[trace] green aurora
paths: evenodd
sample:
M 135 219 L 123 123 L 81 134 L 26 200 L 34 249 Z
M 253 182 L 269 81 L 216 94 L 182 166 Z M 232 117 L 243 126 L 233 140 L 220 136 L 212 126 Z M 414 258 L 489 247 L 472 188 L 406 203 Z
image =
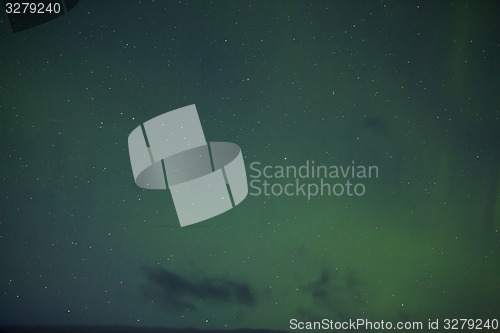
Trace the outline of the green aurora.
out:
M 423 321 L 449 318 L 500 319 L 500 94 L 500 26 L 498 1 L 144 1 L 88 1 L 82 1 L 68 14 L 32 29 L 11 33 L 6 14 L 0 15 L 0 310 L 0 325 L 117 325 L 206 328 L 211 329 L 262 328 L 288 331 L 293 317 L 299 321 L 366 319 L 373 321 Z M 299 196 L 249 195 L 240 205 L 219 216 L 181 229 L 169 191 L 139 189 L 134 183 L 127 146 L 129 132 L 156 115 L 195 103 L 207 138 L 236 143 L 242 148 L 249 183 L 256 174 L 250 167 L 253 162 L 271 166 L 302 166 L 308 160 L 324 166 L 377 166 L 377 173 L 356 179 L 367 187 L 363 196 Z M 272 180 L 282 185 L 295 180 L 285 177 Z

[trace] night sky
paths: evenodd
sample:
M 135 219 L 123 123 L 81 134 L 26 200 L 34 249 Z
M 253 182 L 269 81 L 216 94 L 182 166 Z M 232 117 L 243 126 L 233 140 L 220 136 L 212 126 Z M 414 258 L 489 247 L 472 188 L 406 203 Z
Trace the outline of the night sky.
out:
M 289 330 L 289 320 L 313 321 L 328 318 L 339 321 L 359 318 L 390 321 L 500 317 L 500 28 L 498 1 L 107 1 L 87 0 L 54 21 L 13 34 L 4 10 L 0 17 L 0 325 L 118 325 L 212 328 L 259 328 Z M 262 166 L 300 166 L 312 161 L 317 165 L 377 165 L 378 177 L 356 180 L 367 187 L 363 196 L 250 196 L 230 211 L 201 223 L 181 228 L 169 191 L 143 190 L 134 183 L 127 143 L 129 132 L 152 117 L 195 103 L 207 141 L 227 141 L 240 145 L 250 182 L 252 161 Z M 270 179 L 281 185 L 296 179 Z

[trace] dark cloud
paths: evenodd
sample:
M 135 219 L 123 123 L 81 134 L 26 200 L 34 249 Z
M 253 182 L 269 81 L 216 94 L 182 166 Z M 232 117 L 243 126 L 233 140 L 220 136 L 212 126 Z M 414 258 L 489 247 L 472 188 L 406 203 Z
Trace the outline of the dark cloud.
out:
M 311 305 L 304 304 L 297 309 L 297 314 L 302 318 L 309 320 L 319 320 L 327 316 L 332 319 L 343 320 L 349 318 L 348 314 L 363 306 L 363 290 L 362 285 L 355 271 L 347 267 L 340 270 L 331 270 L 325 267 L 317 278 L 301 287 L 309 296 L 311 301 Z
M 149 301 L 153 302 L 158 301 L 169 310 L 178 312 L 183 311 L 195 310 L 197 303 L 207 302 L 214 303 L 233 303 L 251 306 L 255 303 L 255 297 L 253 292 L 248 284 L 222 278 L 213 278 L 191 279 L 165 269 L 156 267 L 154 268 L 143 268 L 142 270 L 147 279 L 148 283 L 143 287 L 143 296 Z
M 310 292 L 312 297 L 317 301 L 319 300 L 320 301 L 325 302 L 328 300 L 329 296 L 328 284 L 331 279 L 329 272 L 325 270 L 323 270 L 318 280 L 315 281 L 306 286 L 306 291 Z
M 339 303 L 339 294 L 341 290 L 335 286 L 336 278 L 333 273 L 325 269 L 323 269 L 319 278 L 305 287 L 305 290 L 310 293 L 315 303 L 324 305 L 337 304 Z
M 382 118 L 378 117 L 368 116 L 370 117 L 365 117 L 363 120 L 363 124 L 364 128 L 375 132 L 379 134 L 388 132 L 388 126 L 386 122 Z

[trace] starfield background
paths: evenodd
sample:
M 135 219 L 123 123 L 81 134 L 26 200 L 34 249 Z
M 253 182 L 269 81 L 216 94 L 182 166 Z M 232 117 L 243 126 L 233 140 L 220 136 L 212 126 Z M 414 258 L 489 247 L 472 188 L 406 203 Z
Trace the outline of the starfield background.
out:
M 378 321 L 410 321 L 451 318 L 500 318 L 500 94 L 500 44 L 499 3 L 495 1 L 95 1 L 82 1 L 70 12 L 46 24 L 13 34 L 3 9 L 0 20 L 0 325 L 38 325 L 121 326 L 220 329 L 240 328 L 289 330 L 289 320 L 313 321 L 328 318 L 339 321 L 362 318 Z M 127 137 L 134 128 L 159 114 L 191 104 L 197 106 L 207 140 L 235 142 L 241 147 L 247 168 L 254 160 L 266 165 L 303 165 L 307 160 L 326 165 L 378 165 L 380 177 L 366 181 L 366 194 L 360 197 L 248 196 L 240 205 L 221 216 L 181 229 L 169 191 L 142 190 L 135 185 L 128 156 Z

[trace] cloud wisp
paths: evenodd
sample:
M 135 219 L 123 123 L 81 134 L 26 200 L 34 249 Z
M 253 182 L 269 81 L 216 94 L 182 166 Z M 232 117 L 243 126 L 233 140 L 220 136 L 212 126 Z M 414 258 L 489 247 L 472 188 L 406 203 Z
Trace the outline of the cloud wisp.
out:
M 146 267 L 142 269 L 148 283 L 143 286 L 143 297 L 149 301 L 161 303 L 167 310 L 177 312 L 196 310 L 198 305 L 203 303 L 236 304 L 251 306 L 256 302 L 254 293 L 248 284 L 224 278 L 214 278 L 192 279 L 159 267 Z

